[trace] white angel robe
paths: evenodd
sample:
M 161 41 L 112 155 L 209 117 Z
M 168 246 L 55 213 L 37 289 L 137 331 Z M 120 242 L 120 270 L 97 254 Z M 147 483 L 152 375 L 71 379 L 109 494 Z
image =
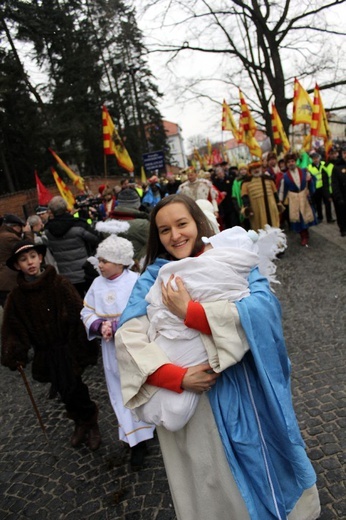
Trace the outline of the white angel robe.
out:
M 138 274 L 132 271 L 125 269 L 121 275 L 113 280 L 109 280 L 101 276 L 97 277 L 93 282 L 86 295 L 84 301 L 84 306 L 81 312 L 81 316 L 89 339 L 90 340 L 98 336 L 90 331 L 91 324 L 96 320 L 100 319 L 118 322 L 121 314 L 127 303 L 133 287 L 138 278 Z M 129 444 L 131 447 L 143 441 L 153 437 L 155 427 L 142 421 L 137 421 L 130 410 L 124 407 L 123 403 L 118 365 L 113 340 L 107 341 L 102 338 L 102 354 L 105 377 L 110 400 L 118 421 L 119 429 L 119 439 Z

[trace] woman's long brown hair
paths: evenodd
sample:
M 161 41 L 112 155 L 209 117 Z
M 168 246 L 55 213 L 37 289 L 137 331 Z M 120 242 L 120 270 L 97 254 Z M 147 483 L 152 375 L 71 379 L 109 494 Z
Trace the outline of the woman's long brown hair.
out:
M 204 236 L 209 237 L 215 234 L 206 216 L 192 198 L 182 194 L 175 194 L 163 198 L 152 210 L 150 218 L 150 225 L 146 256 L 143 268 L 143 272 L 148 265 L 152 264 L 158 257 L 167 259 L 171 258 L 162 244 L 160 240 L 156 222 L 156 217 L 159 211 L 164 207 L 170 204 L 177 203 L 183 204 L 186 208 L 195 222 L 197 227 L 197 237 L 194 249 L 191 254 L 192 257 L 202 250 L 203 244 L 201 238 Z

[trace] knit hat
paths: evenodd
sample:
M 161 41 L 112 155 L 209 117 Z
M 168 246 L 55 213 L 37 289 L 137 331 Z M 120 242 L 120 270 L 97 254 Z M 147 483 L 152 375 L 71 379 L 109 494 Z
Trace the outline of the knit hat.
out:
M 18 259 L 18 255 L 24 253 L 34 250 L 43 256 L 45 256 L 46 252 L 46 246 L 42 244 L 36 244 L 28 239 L 24 240 L 18 241 L 15 245 L 12 250 L 11 256 L 6 260 L 6 266 L 12 270 L 17 271 L 14 265 Z
M 3 222 L 4 224 L 13 225 L 25 226 L 25 222 L 22 219 L 17 216 L 13 214 L 5 214 L 3 218 Z
M 105 260 L 113 263 L 131 267 L 134 263 L 133 260 L 134 252 L 132 243 L 128 240 L 115 235 L 111 235 L 101 242 L 98 247 L 95 256 L 98 258 L 102 258 Z
M 118 195 L 117 196 L 117 201 L 119 206 L 134 208 L 138 209 L 140 205 L 140 198 L 136 190 L 131 188 L 127 188 L 125 189 L 120 191 Z

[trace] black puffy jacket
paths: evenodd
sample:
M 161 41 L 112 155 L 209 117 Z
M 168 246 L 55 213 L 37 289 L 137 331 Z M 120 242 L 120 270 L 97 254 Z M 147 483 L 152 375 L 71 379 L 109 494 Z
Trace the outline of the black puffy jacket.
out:
M 47 222 L 44 231 L 48 239 L 48 245 L 57 263 L 60 274 L 65 276 L 74 284 L 80 283 L 84 282 L 85 274 L 83 266 L 89 256 L 93 255 L 100 240 L 99 234 L 83 219 L 74 217 L 68 213 L 57 216 Z

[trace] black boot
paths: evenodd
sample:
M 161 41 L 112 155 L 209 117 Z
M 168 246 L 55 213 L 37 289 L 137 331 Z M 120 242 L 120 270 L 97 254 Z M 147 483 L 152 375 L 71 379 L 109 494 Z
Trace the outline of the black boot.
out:
M 86 439 L 86 435 L 89 427 L 88 426 L 85 422 L 77 421 L 75 421 L 75 428 L 70 440 L 71 444 L 72 447 L 75 448 L 81 445 Z
M 133 471 L 137 471 L 143 468 L 145 455 L 147 454 L 147 446 L 146 441 L 142 441 L 136 445 L 131 448 L 131 460 L 130 458 L 131 467 Z
M 89 448 L 93 451 L 97 450 L 99 447 L 101 443 L 101 436 L 99 428 L 97 421 L 90 429 L 88 435 L 88 441 L 87 441 Z
M 99 447 L 101 443 L 101 436 L 98 424 L 98 407 L 95 412 L 88 422 L 88 439 L 87 443 L 89 447 L 92 451 L 96 451 Z

